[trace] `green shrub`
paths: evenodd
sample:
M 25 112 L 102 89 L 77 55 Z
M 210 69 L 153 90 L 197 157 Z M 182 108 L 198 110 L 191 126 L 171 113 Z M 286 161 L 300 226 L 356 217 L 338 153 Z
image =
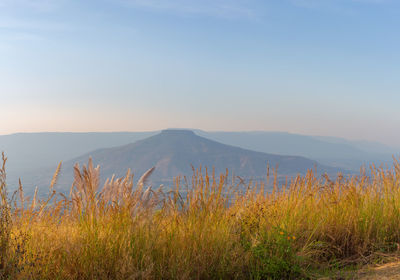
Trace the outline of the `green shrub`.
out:
M 296 255 L 296 251 L 293 243 L 296 237 L 288 234 L 287 232 L 281 229 L 276 229 L 271 232 L 264 232 L 257 244 L 251 248 L 253 259 L 253 268 L 251 273 L 252 279 L 296 279 L 301 278 L 302 274 L 300 264 L 300 257 Z

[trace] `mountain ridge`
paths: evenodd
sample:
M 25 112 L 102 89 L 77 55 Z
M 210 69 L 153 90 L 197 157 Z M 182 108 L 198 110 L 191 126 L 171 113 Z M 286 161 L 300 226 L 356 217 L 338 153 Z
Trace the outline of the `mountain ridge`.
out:
M 8 182 L 11 189 L 17 189 L 18 181 L 20 177 L 25 187 L 35 188 L 37 179 L 46 167 L 52 174 L 60 161 L 66 162 L 94 150 L 102 148 L 115 147 L 126 145 L 159 133 L 159 131 L 152 131 L 148 132 L 93 132 L 87 133 L 83 132 L 75 133 L 62 132 L 32 133 L 23 133 L 0 136 L 0 150 L 5 151 L 8 158 L 7 167 Z M 249 132 L 231 132 L 227 131 L 211 132 L 200 130 L 193 130 L 199 135 L 223 143 L 255 151 L 274 154 L 293 155 L 302 156 L 317 161 L 321 164 L 349 170 L 354 173 L 358 173 L 360 165 L 374 163 L 378 166 L 382 163 L 392 164 L 392 155 L 396 148 L 391 148 L 386 154 L 376 155 L 372 152 L 364 152 L 352 142 L 340 143 L 332 143 L 337 141 L 342 142 L 348 140 L 339 138 L 327 139 L 317 139 L 313 136 L 301 135 L 284 132 L 255 131 Z M 363 145 L 367 148 L 372 145 Z
M 91 157 L 95 165 L 100 165 L 100 171 L 103 181 L 113 175 L 121 178 L 129 167 L 138 177 L 150 168 L 155 167 L 152 177 L 153 181 L 159 183 L 171 183 L 174 177 L 181 176 L 192 176 L 192 165 L 196 168 L 201 167 L 215 170 L 216 174 L 224 173 L 227 168 L 230 173 L 248 179 L 265 179 L 268 165 L 273 168 L 278 166 L 278 173 L 287 176 L 295 176 L 299 174 L 305 174 L 307 170 L 316 168 L 324 172 L 336 173 L 338 169 L 322 165 L 315 161 L 299 156 L 284 156 L 259 152 L 224 144 L 196 135 L 193 131 L 183 130 L 165 130 L 161 133 L 133 143 L 113 148 L 98 149 L 76 158 L 65 163 L 60 181 L 63 186 L 68 185 L 66 181 L 72 182 L 72 167 L 77 163 L 81 166 L 87 162 Z

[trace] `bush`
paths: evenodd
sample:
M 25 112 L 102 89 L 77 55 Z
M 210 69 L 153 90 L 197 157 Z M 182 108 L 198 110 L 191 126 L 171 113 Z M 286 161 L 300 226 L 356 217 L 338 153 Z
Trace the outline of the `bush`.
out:
M 251 275 L 251 279 L 296 279 L 302 276 L 300 265 L 300 257 L 296 255 L 296 252 L 293 243 L 295 239 L 295 236 L 290 235 L 285 231 L 281 229 L 277 229 L 270 232 L 265 232 L 256 245 L 251 248 L 251 250 L 253 257 L 253 265 Z

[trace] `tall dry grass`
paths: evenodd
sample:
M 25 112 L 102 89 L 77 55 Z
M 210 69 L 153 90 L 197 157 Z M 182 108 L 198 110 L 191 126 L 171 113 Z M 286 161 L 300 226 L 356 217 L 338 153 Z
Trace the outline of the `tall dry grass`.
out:
M 0 271 L 4 271 L 7 272 L 8 268 L 9 257 L 10 245 L 10 238 L 12 227 L 11 215 L 11 211 L 9 201 L 7 190 L 6 179 L 6 174 L 5 167 L 7 159 L 2 152 L 2 158 L 0 170 Z
M 74 170 L 74 183 L 68 196 L 56 192 L 54 186 L 60 166 L 53 179 L 48 198 L 39 201 L 36 194 L 31 199 L 24 196 L 22 186 L 11 202 L 7 194 L 4 160 L 0 175 L 1 191 L 0 278 L 5 279 L 279 279 L 312 278 L 317 267 L 329 268 L 371 262 L 398 252 L 400 240 L 400 164 L 396 159 L 392 169 L 372 167 L 370 176 L 362 169 L 360 175 L 348 178 L 340 176 L 333 181 L 326 176 L 319 178 L 310 171 L 307 176 L 294 178 L 289 184 L 278 186 L 275 179 L 273 192 L 266 192 L 263 183 L 235 183 L 226 173 L 219 176 L 198 169 L 194 174 L 189 188 L 185 189 L 179 177 L 170 191 L 148 187 L 146 182 L 153 170 L 146 172 L 135 187 L 129 170 L 124 178 L 112 178 L 99 187 L 99 167 L 94 167 L 91 161 L 81 169 L 77 165 Z

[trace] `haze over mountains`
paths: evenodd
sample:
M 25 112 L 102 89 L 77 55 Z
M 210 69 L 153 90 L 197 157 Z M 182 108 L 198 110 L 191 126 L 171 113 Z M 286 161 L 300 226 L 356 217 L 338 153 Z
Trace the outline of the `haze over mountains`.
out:
M 279 154 L 284 155 L 296 155 L 305 157 L 316 160 L 323 164 L 338 167 L 357 172 L 361 165 L 375 163 L 378 165 L 383 164 L 392 163 L 392 155 L 399 155 L 400 149 L 394 148 L 377 142 L 361 141 L 352 141 L 340 138 L 332 137 L 309 136 L 282 132 L 211 132 L 195 131 L 200 135 L 227 144 L 262 152 Z
M 295 176 L 299 174 L 305 174 L 308 169 L 316 168 L 322 172 L 337 173 L 338 169 L 324 166 L 313 160 L 297 156 L 284 156 L 253 151 L 219 143 L 197 135 L 193 132 L 188 130 L 165 130 L 158 134 L 131 144 L 118 147 L 101 149 L 89 153 L 64 163 L 64 174 L 60 180 L 63 185 L 70 185 L 72 177 L 72 168 L 75 163 L 82 165 L 87 163 L 89 157 L 93 158 L 94 163 L 101 166 L 102 179 L 109 178 L 114 174 L 118 177 L 124 176 L 128 167 L 132 169 L 139 177 L 149 169 L 155 166 L 155 170 L 151 178 L 153 182 L 171 184 L 175 176 L 186 176 L 191 177 L 194 168 L 207 167 L 210 174 L 213 167 L 217 175 L 225 172 L 227 168 L 230 173 L 249 179 L 262 180 L 266 178 L 268 164 L 272 167 L 279 166 L 279 173 L 288 176 Z M 70 184 L 65 184 L 67 178 Z
M 199 137 L 192 133 L 183 133 L 185 137 L 174 144 L 171 139 L 171 132 L 164 132 L 159 135 L 144 142 L 135 142 L 155 135 L 160 132 L 88 133 L 29 133 L 0 136 L 0 149 L 5 151 L 9 159 L 7 167 L 10 188 L 15 187 L 20 176 L 25 187 L 31 188 L 38 182 L 43 182 L 43 173 L 53 173 L 59 161 L 63 161 L 65 167 L 70 166 L 75 162 L 86 163 L 89 153 L 93 156 L 95 163 L 101 165 L 102 175 L 109 176 L 112 172 L 122 176 L 128 167 L 133 168 L 134 174 L 140 174 L 148 168 L 157 164 L 159 173 L 154 175 L 154 179 L 161 180 L 172 174 L 176 176 L 182 173 L 191 172 L 190 164 L 216 167 L 223 169 L 242 170 L 246 175 L 255 177 L 262 176 L 265 172 L 267 158 L 262 153 L 285 155 L 290 155 L 292 160 L 280 165 L 279 174 L 293 174 L 305 167 L 312 168 L 318 160 L 320 166 L 325 165 L 326 170 L 333 171 L 328 166 L 357 171 L 361 164 L 386 162 L 390 164 L 392 155 L 396 153 L 396 149 L 377 143 L 349 141 L 341 138 L 317 137 L 276 132 L 207 132 L 195 129 L 196 134 L 210 140 Z M 272 167 L 277 161 L 270 154 L 268 160 Z M 228 148 L 223 144 L 228 144 L 253 151 L 246 151 L 232 147 Z M 128 149 L 131 157 L 124 156 Z M 306 157 L 310 159 L 296 158 L 292 156 Z M 202 151 L 201 145 L 209 152 Z M 246 162 L 241 169 L 239 168 L 242 163 Z M 291 162 L 296 163 L 289 168 Z M 214 140 L 221 143 L 209 141 Z

